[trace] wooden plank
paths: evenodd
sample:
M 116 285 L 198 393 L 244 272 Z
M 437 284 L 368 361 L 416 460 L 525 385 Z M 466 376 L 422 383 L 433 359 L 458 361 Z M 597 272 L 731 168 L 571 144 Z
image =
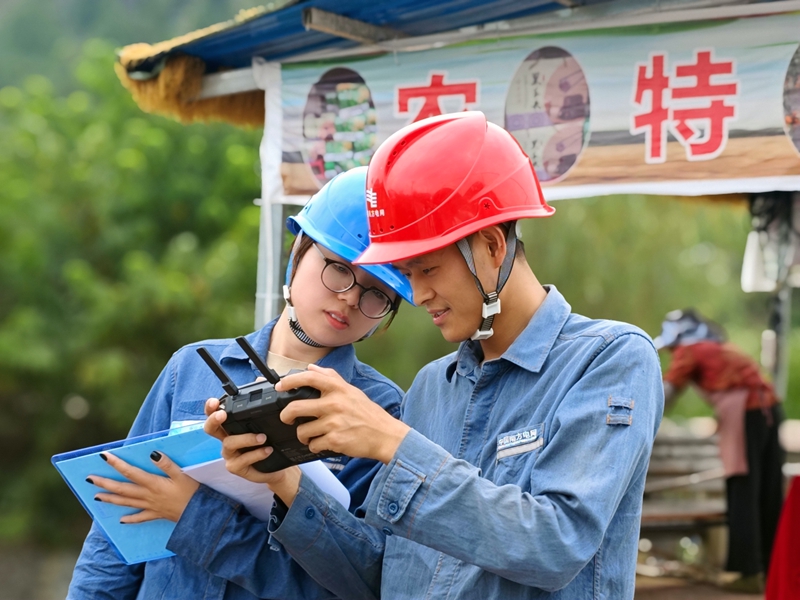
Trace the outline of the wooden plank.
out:
M 725 499 L 710 499 L 696 500 L 646 500 L 643 505 L 642 518 L 642 523 L 653 524 L 675 522 L 723 521 L 727 515 Z
M 680 459 L 663 459 L 651 461 L 648 471 L 648 475 L 685 475 L 719 468 L 723 465 L 718 458 L 699 458 L 695 459 L 685 458 Z
M 725 486 L 724 479 L 712 479 L 686 484 L 682 482 L 675 482 L 675 479 L 689 476 L 648 476 L 645 485 L 645 491 L 646 497 L 660 496 L 674 492 L 683 496 L 722 496 L 725 491 Z
M 716 489 L 721 490 L 725 488 L 722 484 L 722 479 L 725 475 L 724 468 L 720 467 L 696 473 L 667 478 L 648 478 L 645 484 L 645 493 L 659 492 L 678 489 L 682 488 L 687 491 L 698 484 L 707 483 L 714 483 L 710 489 Z

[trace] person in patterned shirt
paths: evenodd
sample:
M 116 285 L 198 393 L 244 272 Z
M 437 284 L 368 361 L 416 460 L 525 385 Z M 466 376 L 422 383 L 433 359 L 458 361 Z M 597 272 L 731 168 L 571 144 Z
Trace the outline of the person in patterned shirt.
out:
M 662 333 L 653 341 L 658 349 L 666 348 L 672 352 L 672 360 L 664 376 L 665 406 L 669 408 L 688 385 L 692 384 L 713 408 L 717 419 L 720 454 L 725 469 L 729 530 L 729 541 L 727 570 L 741 573 L 741 578 L 733 584 L 744 591 L 762 591 L 783 499 L 782 482 L 782 466 L 785 456 L 778 440 L 778 426 L 782 419 L 782 409 L 772 384 L 763 377 L 756 362 L 737 347 L 728 341 L 722 328 L 693 310 L 669 312 L 662 324 Z

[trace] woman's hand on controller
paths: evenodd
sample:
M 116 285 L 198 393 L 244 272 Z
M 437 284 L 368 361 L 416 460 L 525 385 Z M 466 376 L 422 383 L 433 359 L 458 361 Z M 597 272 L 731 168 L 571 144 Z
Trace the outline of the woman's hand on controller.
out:
M 204 405 L 204 411 L 207 418 L 204 426 L 204 430 L 207 434 L 220 440 L 224 440 L 228 435 L 222 425 L 228 416 L 224 410 L 219 410 L 220 402 L 219 398 L 209 398 Z M 265 381 L 265 377 L 257 377 L 255 382 Z
M 226 421 L 227 415 L 224 410 L 219 410 L 220 401 L 216 398 L 210 398 L 205 402 L 204 411 L 207 418 L 204 424 L 204 430 L 207 434 L 220 440 L 224 441 L 228 434 L 223 428 L 222 424 Z
M 271 455 L 273 451 L 272 447 L 263 445 L 267 442 L 267 436 L 262 433 L 258 434 L 248 433 L 237 435 L 228 435 L 223 438 L 222 454 L 227 470 L 233 474 L 253 482 L 267 484 L 274 493 L 278 495 L 287 506 L 291 505 L 298 491 L 302 473 L 297 465 L 286 469 L 270 473 L 264 473 L 256 469 L 253 465 Z M 242 451 L 255 446 L 259 447 L 246 451 Z

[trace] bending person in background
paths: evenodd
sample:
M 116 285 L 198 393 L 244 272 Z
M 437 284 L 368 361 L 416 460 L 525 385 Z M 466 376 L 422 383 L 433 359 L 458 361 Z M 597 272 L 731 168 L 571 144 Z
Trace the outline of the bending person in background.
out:
M 108 462 L 134 483 L 124 484 L 100 477 L 90 478 L 98 488 L 97 500 L 142 509 L 121 519 L 128 524 L 163 518 L 177 523 L 167 546 L 177 556 L 132 566 L 124 564 L 94 524 L 76 565 L 68 599 L 105 598 L 116 600 L 140 598 L 301 599 L 332 598 L 332 594 L 309 577 L 284 550 L 270 549 L 267 524 L 250 515 L 240 504 L 189 478 L 166 455 L 150 456 L 167 476 L 148 475 L 106 452 Z M 368 245 L 365 193 L 366 167 L 337 176 L 320 191 L 297 216 L 286 221 L 290 230 L 297 235 L 287 276 L 287 305 L 281 316 L 246 338 L 279 375 L 314 364 L 330 369 L 366 395 L 378 410 L 397 417 L 403 392 L 394 383 L 356 358 L 353 343 L 371 334 L 385 317 L 393 318 L 402 299 L 411 300 L 409 282 L 391 267 L 357 267 L 350 264 Z M 130 432 L 131 437 L 203 420 L 204 400 L 219 393 L 219 382 L 195 350 L 203 345 L 239 385 L 253 381 L 259 373 L 233 339 L 203 341 L 184 347 L 174 354 L 147 397 Z M 326 464 L 350 492 L 352 511 L 360 505 L 379 466 L 373 459 L 325 458 Z
M 689 384 L 694 384 L 702 396 L 714 409 L 718 424 L 719 446 L 726 478 L 729 541 L 727 570 L 741 573 L 742 577 L 728 586 L 743 591 L 762 592 L 783 499 L 782 468 L 785 456 L 778 439 L 778 427 L 782 419 L 782 410 L 772 385 L 763 378 L 755 361 L 732 344 L 725 341 L 725 334 L 720 326 L 703 318 L 693 310 L 676 311 L 667 314 L 660 334 L 655 340 L 656 347 L 670 349 L 673 358 L 664 377 L 666 407 L 673 405 L 682 390 Z
M 273 538 L 319 581 L 343 598 L 545 599 L 633 598 L 637 549 L 645 475 L 664 403 L 658 356 L 648 335 L 629 324 L 577 316 L 554 286 L 542 286 L 528 264 L 516 233 L 516 219 L 548 216 L 554 212 L 544 201 L 531 161 L 512 136 L 477 112 L 464 112 L 421 120 L 391 135 L 375 152 L 367 172 L 371 244 L 357 263 L 391 263 L 409 278 L 417 305 L 423 305 L 447 341 L 460 343 L 458 351 L 423 367 L 403 400 L 401 420 L 373 408 L 364 395 L 331 370 L 314 368 L 279 382 L 281 389 L 311 385 L 322 391 L 321 399 L 293 401 L 280 415 L 286 423 L 304 415 L 318 418 L 298 426 L 298 436 L 316 450 L 327 448 L 384 462 L 357 517 L 341 509 L 296 467 L 261 475 L 250 466 L 270 453 L 270 447 L 241 452 L 258 441 L 253 435 L 223 436 L 223 454 L 229 471 L 268 484 L 283 503 L 274 509 Z M 209 400 L 206 431 L 219 435 L 224 412 L 211 413 L 219 402 Z

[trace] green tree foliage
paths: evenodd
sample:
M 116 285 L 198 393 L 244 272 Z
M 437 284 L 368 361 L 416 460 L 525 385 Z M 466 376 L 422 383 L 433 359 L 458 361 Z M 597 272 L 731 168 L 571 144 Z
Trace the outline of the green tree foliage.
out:
M 172 352 L 188 341 L 245 332 L 252 328 L 259 209 L 252 204 L 260 189 L 257 152 L 260 131 L 245 132 L 221 125 L 188 127 L 141 113 L 112 74 L 113 46 L 90 40 L 74 72 L 80 89 L 67 95 L 56 94 L 49 79 L 30 75 L 21 87 L 0 88 L 0 314 L 0 402 L 6 410 L 0 423 L 0 540 L 27 538 L 58 541 L 84 535 L 87 522 L 47 459 L 55 453 L 124 437 L 147 391 Z
M 614 196 L 554 203 L 557 213 L 551 219 L 530 221 L 524 224 L 530 262 L 542 280 L 556 282 L 578 311 L 596 317 L 617 319 L 634 323 L 654 336 L 658 333 L 664 314 L 671 310 L 693 306 L 705 314 L 727 324 L 756 325 L 763 315 L 746 313 L 748 308 L 758 311 L 763 302 L 756 296 L 746 296 L 740 291 L 739 278 L 745 241 L 750 226 L 746 204 L 644 196 Z
M 69 66 L 81 59 L 83 41 L 93 37 L 112 40 L 117 46 L 140 42 L 155 43 L 229 19 L 239 11 L 257 5 L 250 0 L 132 0 L 105 2 L 93 0 L 3 0 L 0 4 L 0 68 L 0 86 L 20 83 L 29 73 L 39 73 L 47 76 L 58 90 L 76 89 Z M 267 8 L 286 3 L 288 0 L 274 0 L 261 3 Z

